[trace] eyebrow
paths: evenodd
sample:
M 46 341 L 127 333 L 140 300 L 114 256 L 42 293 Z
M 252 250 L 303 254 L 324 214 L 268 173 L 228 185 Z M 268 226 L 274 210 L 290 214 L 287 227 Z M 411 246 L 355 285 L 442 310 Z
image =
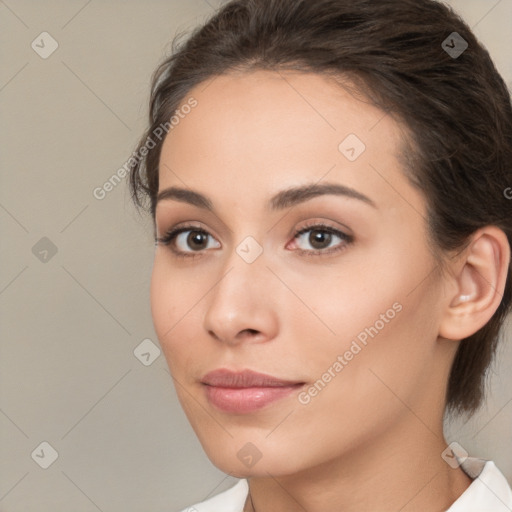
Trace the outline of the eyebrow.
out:
M 340 184 L 332 183 L 323 183 L 321 184 L 313 184 L 289 188 L 279 192 L 272 197 L 269 201 L 268 207 L 273 211 L 283 210 L 299 204 L 319 196 L 328 195 L 334 195 L 347 197 L 361 201 L 377 209 L 376 204 L 368 197 L 352 188 Z M 166 200 L 174 200 L 182 202 L 210 211 L 214 211 L 213 203 L 209 198 L 202 194 L 193 190 L 174 186 L 165 189 L 158 193 L 157 198 L 157 203 Z

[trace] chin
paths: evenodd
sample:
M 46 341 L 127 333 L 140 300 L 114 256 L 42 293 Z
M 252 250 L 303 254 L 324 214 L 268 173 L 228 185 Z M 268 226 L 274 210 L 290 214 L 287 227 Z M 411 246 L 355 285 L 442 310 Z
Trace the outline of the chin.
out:
M 203 449 L 212 464 L 225 473 L 238 478 L 258 477 L 281 476 L 292 474 L 304 469 L 295 461 L 285 455 L 290 452 L 290 448 L 281 446 L 281 451 L 272 446 L 264 446 L 264 443 L 253 443 L 249 441 L 231 438 L 224 443 L 219 443 L 212 439 L 211 444 L 202 442 Z M 304 461 L 303 454 L 299 458 Z

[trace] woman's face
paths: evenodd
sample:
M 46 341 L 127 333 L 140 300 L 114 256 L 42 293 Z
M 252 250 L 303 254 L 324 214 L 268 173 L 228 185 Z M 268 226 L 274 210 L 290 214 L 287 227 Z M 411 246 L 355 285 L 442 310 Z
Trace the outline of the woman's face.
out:
M 156 249 L 151 288 L 152 318 L 185 413 L 210 459 L 221 469 L 237 476 L 291 474 L 333 460 L 389 446 L 393 433 L 412 446 L 440 428 L 446 379 L 456 342 L 442 343 L 438 340 L 438 326 L 446 300 L 441 279 L 427 241 L 425 200 L 405 178 L 398 157 L 403 136 L 396 122 L 381 111 L 316 74 L 261 72 L 221 76 L 189 92 L 198 103 L 167 135 L 161 155 L 156 225 L 159 238 L 175 228 L 186 228 L 167 245 L 160 243 Z M 248 370 L 273 376 L 274 380 L 243 378 L 220 372 L 216 379 L 205 375 L 219 369 L 236 373 Z M 205 197 L 210 208 L 181 192 L 171 193 L 170 188 L 183 189 Z

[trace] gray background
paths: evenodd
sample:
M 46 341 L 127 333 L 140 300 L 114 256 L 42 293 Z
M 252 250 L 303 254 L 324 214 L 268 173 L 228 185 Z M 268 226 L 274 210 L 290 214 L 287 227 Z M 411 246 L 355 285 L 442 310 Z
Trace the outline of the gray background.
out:
M 88 0 L 0 0 L 1 67 L 0 72 L 1 157 L 0 219 L 1 239 L 0 291 L 1 323 L 0 372 L 0 511 L 13 512 L 175 511 L 232 485 L 236 480 L 225 476 L 208 461 L 179 407 L 163 355 L 145 367 L 133 351 L 146 337 L 158 343 L 152 327 L 149 306 L 149 283 L 153 252 L 151 221 L 137 215 L 123 182 L 99 201 L 92 194 L 126 162 L 145 126 L 150 75 L 166 51 L 176 31 L 194 27 L 223 3 L 219 0 L 111 1 Z M 493 373 L 489 402 L 470 422 L 447 425 L 448 441 L 456 440 L 473 455 L 492 459 L 512 482 L 512 374 L 506 371 L 512 363 L 511 327 L 507 343 L 501 346 L 498 364 Z M 512 77 L 512 35 L 508 23 L 512 16 L 512 0 L 457 0 L 450 3 L 463 15 L 489 50 L 508 85 Z M 46 52 L 51 40 L 37 38 L 45 30 L 58 42 L 58 49 L 44 60 L 30 47 L 33 40 Z M 37 465 L 50 455 L 38 446 L 45 440 L 58 452 L 58 459 L 46 470 Z

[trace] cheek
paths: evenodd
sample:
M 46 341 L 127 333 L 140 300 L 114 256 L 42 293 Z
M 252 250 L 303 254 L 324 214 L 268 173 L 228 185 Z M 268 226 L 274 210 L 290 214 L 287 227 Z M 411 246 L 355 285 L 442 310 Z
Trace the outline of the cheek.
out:
M 372 291 L 350 286 L 345 287 L 344 291 L 337 291 L 334 282 L 327 290 L 317 310 L 323 309 L 325 322 L 329 324 L 337 334 L 323 338 L 323 350 L 309 353 L 313 381 L 320 380 L 318 398 L 314 398 L 319 411 L 332 407 L 332 412 L 342 419 L 347 410 L 357 411 L 357 415 L 377 418 L 381 421 L 391 420 L 403 407 L 401 400 L 407 403 L 414 403 L 419 401 L 432 374 L 435 361 L 435 348 L 437 336 L 436 283 L 433 278 L 425 280 L 425 274 L 415 266 L 404 263 L 400 266 L 388 269 L 387 275 L 381 273 L 379 285 Z M 333 379 L 328 373 L 337 375 Z
M 165 333 L 172 328 L 172 321 L 174 314 L 174 306 L 176 298 L 172 292 L 173 288 L 169 284 L 171 276 L 164 272 L 164 267 L 159 257 L 155 256 L 151 278 L 150 293 L 151 311 L 154 328 L 161 343 L 163 343 L 165 337 Z
M 180 354 L 187 345 L 184 328 L 190 321 L 189 317 L 193 314 L 193 304 L 197 303 L 199 290 L 195 290 L 193 284 L 183 282 L 183 274 L 172 270 L 165 260 L 165 255 L 156 255 L 152 271 L 150 291 L 151 312 L 154 328 L 173 376 L 177 369 L 176 364 L 182 361 Z
M 383 372 L 388 382 L 399 389 L 405 386 L 415 387 L 420 374 L 426 375 L 425 361 L 432 357 L 436 338 L 438 313 L 436 303 L 438 288 L 434 277 L 426 278 L 434 267 L 430 254 L 425 251 L 406 249 L 398 250 L 388 247 L 375 251 L 377 258 L 346 258 L 344 267 L 317 269 L 305 279 L 289 273 L 285 279 L 298 296 L 305 298 L 309 311 L 301 306 L 299 311 L 290 308 L 288 316 L 295 334 L 294 339 L 301 340 L 304 351 L 302 362 L 310 368 L 309 377 L 313 379 L 329 380 L 329 375 L 322 379 L 322 375 L 329 371 L 345 375 L 346 383 L 342 385 L 353 396 L 358 396 L 367 388 L 369 393 L 374 391 L 373 386 L 384 387 L 370 371 Z M 306 342 L 310 338 L 318 340 L 315 344 Z M 341 368 L 339 362 L 338 356 L 342 357 Z M 331 379 L 339 383 L 343 379 Z
M 275 449 L 279 451 L 279 443 L 287 443 L 286 436 L 295 436 L 307 445 L 307 433 L 320 432 L 322 441 L 310 448 L 310 455 L 320 460 L 330 456 L 330 451 L 342 451 L 355 448 L 376 439 L 395 424 L 411 416 L 407 403 L 416 410 L 428 411 L 421 415 L 426 419 L 429 409 L 421 406 L 432 375 L 432 369 L 428 362 L 432 345 L 428 325 L 420 323 L 418 310 L 420 301 L 415 299 L 406 301 L 402 296 L 399 305 L 390 298 L 382 301 L 382 297 L 376 298 L 374 294 L 361 303 L 364 307 L 352 314 L 353 307 L 345 309 L 340 306 L 337 316 L 333 314 L 330 319 L 339 334 L 335 337 L 324 336 L 321 341 L 322 345 L 310 350 L 302 364 L 307 364 L 310 380 L 302 395 L 298 397 L 293 423 L 288 424 L 289 429 L 274 437 Z M 299 465 L 303 463 L 303 453 L 292 462 Z M 388 322 L 380 319 L 380 314 L 384 314 Z
M 367 330 L 389 331 L 389 325 L 395 321 L 404 299 L 400 280 L 404 276 L 393 276 L 387 268 L 374 265 L 363 268 L 361 262 L 347 263 L 343 266 L 318 269 L 311 269 L 305 279 L 304 272 L 293 275 L 282 273 L 283 279 L 302 301 L 303 304 L 298 303 L 296 298 L 291 295 L 279 304 L 284 308 L 290 308 L 287 317 L 297 333 L 315 332 L 318 343 L 322 342 L 322 349 L 315 352 L 314 357 L 321 360 L 334 351 L 343 351 L 348 349 L 352 340 L 358 336 L 363 343 L 369 335 Z

